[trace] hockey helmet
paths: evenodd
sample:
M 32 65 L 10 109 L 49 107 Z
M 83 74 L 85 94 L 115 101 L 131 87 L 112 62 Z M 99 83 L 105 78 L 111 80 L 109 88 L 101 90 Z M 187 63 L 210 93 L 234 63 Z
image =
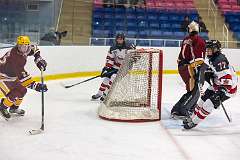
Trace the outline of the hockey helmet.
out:
M 209 40 L 207 41 L 206 42 L 206 47 L 207 57 L 210 58 L 214 56 L 215 54 L 215 56 L 221 53 L 221 43 L 217 40 Z M 209 48 L 211 52 L 209 54 Z
M 213 53 L 217 52 L 221 50 L 221 43 L 217 40 L 210 40 L 206 41 L 206 48 L 208 48 L 212 49 Z
M 30 38 L 27 36 L 18 36 L 17 39 L 17 45 L 29 45 L 30 43 Z
M 196 31 L 194 32 L 199 32 L 199 24 L 197 22 L 193 21 L 188 25 L 188 29 L 189 33 L 193 32 Z
M 30 48 L 30 38 L 27 36 L 18 36 L 17 39 L 17 48 L 19 52 L 18 53 L 22 55 L 27 55 L 29 53 L 31 49 Z
M 119 47 L 123 47 L 125 43 L 125 35 L 122 33 L 118 33 L 116 36 L 115 41 L 117 46 Z M 120 43 L 119 40 L 120 39 L 124 40 Z
M 116 36 L 115 40 L 116 38 L 116 40 L 120 38 L 124 40 L 125 40 L 125 35 L 122 33 L 118 33 Z

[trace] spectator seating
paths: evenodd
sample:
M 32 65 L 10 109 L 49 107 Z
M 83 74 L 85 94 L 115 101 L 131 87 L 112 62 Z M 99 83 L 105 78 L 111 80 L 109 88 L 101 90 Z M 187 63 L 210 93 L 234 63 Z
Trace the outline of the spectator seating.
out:
M 193 4 L 193 0 L 147 0 L 145 8 L 128 8 L 120 7 L 122 8 L 107 7 L 103 7 L 101 0 L 95 0 L 94 5 L 92 21 L 92 36 L 99 38 L 111 38 L 115 36 L 117 32 L 124 32 L 127 38 L 131 38 L 146 39 L 173 39 L 182 40 L 187 33 L 181 31 L 181 24 L 187 14 L 191 20 L 196 20 L 198 16 L 197 11 Z M 163 42 L 158 42 L 152 41 L 151 44 L 154 45 L 163 45 Z M 143 44 L 148 44 L 149 42 L 144 41 L 138 42 L 136 43 Z M 208 35 L 205 33 L 203 38 L 208 39 Z M 169 45 L 174 44 L 170 42 Z
M 240 25 L 239 27 L 240 19 L 240 7 L 237 3 L 237 0 L 218 0 L 218 6 L 222 13 L 222 14 L 225 18 L 225 22 L 229 25 L 229 28 L 232 32 L 233 30 L 234 35 L 238 41 L 239 39 L 240 41 Z

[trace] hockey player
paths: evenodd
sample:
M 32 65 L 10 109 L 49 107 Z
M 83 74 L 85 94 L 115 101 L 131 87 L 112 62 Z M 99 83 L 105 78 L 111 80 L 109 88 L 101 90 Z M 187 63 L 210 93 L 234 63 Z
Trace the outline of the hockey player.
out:
M 104 67 L 103 68 L 101 73 L 101 77 L 104 77 L 104 79 L 99 89 L 98 93 L 92 96 L 92 100 L 95 100 L 100 98 L 101 101 L 103 101 L 107 94 L 110 88 L 112 83 L 115 78 L 118 71 L 124 59 L 127 52 L 126 51 L 130 49 L 134 49 L 136 48 L 134 44 L 128 45 L 126 43 L 124 34 L 120 33 L 116 35 L 115 41 L 115 45 L 111 46 L 106 58 L 106 62 Z
M 200 72 L 202 72 L 201 68 L 204 63 L 205 53 L 205 41 L 198 35 L 199 31 L 199 26 L 196 22 L 192 21 L 188 26 L 188 29 L 189 35 L 184 38 L 182 44 L 180 53 L 177 61 L 178 63 L 178 70 L 180 75 L 186 86 L 187 93 L 184 94 L 181 98 L 173 107 L 171 111 L 171 116 L 176 119 L 181 118 L 182 118 L 189 115 L 189 110 L 191 110 L 196 103 L 200 96 L 199 89 L 198 85 L 199 81 Z
M 223 102 L 236 94 L 237 90 L 237 76 L 235 72 L 233 67 L 230 65 L 228 60 L 225 56 L 221 51 L 221 43 L 217 40 L 211 40 L 206 42 L 206 52 L 208 59 L 209 63 L 209 67 L 207 71 L 206 73 L 205 71 L 205 78 L 206 80 L 210 85 L 201 97 L 197 105 L 193 114 L 188 118 L 183 121 L 184 128 L 186 129 L 190 129 L 194 127 L 200 122 L 206 118 L 213 110 L 214 108 L 217 109 L 220 105 Z
M 38 83 L 34 81 L 29 74 L 25 71 L 24 67 L 27 61 L 27 56 L 34 56 L 34 60 L 36 64 L 39 69 L 45 71 L 47 64 L 45 60 L 40 56 L 40 51 L 36 45 L 30 45 L 30 40 L 28 36 L 18 36 L 17 39 L 17 44 L 9 51 L 2 57 L 0 59 L 0 89 L 3 93 L 5 97 L 1 99 L 0 106 L 0 114 L 7 120 L 11 118 L 11 114 L 22 115 L 26 114 L 24 110 L 19 108 L 20 105 L 27 91 L 26 87 L 33 89 L 39 92 L 44 91 L 44 92 L 48 90 L 45 84 Z

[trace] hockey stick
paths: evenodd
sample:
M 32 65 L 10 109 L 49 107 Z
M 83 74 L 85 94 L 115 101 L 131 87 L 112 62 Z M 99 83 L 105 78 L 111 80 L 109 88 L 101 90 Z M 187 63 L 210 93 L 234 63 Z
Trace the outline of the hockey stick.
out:
M 230 124 L 232 121 L 232 119 L 227 112 L 221 100 L 220 99 L 220 104 L 224 112 L 224 113 L 227 118 Z M 209 82 L 211 83 L 208 82 L 210 86 L 212 86 L 211 81 Z
M 71 88 L 72 87 L 80 84 L 94 79 L 100 77 L 101 77 L 101 75 L 97 75 L 99 76 L 92 77 L 83 81 L 70 85 L 65 85 L 67 86 L 63 85 L 63 87 L 67 88 Z
M 41 121 L 41 125 L 40 129 L 33 129 L 29 131 L 30 136 L 31 135 L 34 135 L 42 133 L 44 130 L 44 92 L 45 91 L 41 90 L 41 94 L 42 108 L 42 114 L 41 112 L 42 116 L 41 114 L 42 118 Z M 41 83 L 43 86 L 44 82 L 43 73 L 43 69 L 41 69 Z
M 221 100 L 220 102 L 221 106 L 225 114 L 225 115 L 227 118 L 230 124 L 232 121 L 232 119 L 228 114 Z

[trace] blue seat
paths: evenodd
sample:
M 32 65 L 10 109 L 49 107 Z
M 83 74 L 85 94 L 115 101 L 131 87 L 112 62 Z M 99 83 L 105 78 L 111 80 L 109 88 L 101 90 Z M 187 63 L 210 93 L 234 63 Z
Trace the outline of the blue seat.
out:
M 111 26 L 111 27 L 115 26 L 115 22 L 113 21 L 105 21 L 103 25 L 105 26 L 103 27 L 107 26 Z
M 103 30 L 104 28 L 105 27 L 101 24 L 93 24 L 92 27 L 93 30 Z
M 164 46 L 164 41 L 162 40 L 151 40 L 151 46 L 157 47 L 161 47 Z
M 177 23 L 172 23 L 171 28 L 173 28 L 174 30 L 178 29 L 177 30 L 179 29 L 180 31 L 181 27 L 181 24 Z
M 137 27 L 138 25 L 136 21 L 128 21 L 127 24 L 127 26 L 130 26 Z
M 138 37 L 141 38 L 147 38 L 149 34 L 147 30 L 141 30 L 143 31 L 139 31 Z
M 125 14 L 125 8 L 115 8 L 115 13 L 118 14 Z
M 137 40 L 136 43 L 137 46 L 150 46 L 150 43 L 149 45 L 150 41 L 148 40 Z
M 151 30 L 150 35 L 150 37 L 155 38 L 160 38 L 162 35 L 162 31 L 158 30 Z
M 138 27 L 136 26 L 126 26 L 126 28 L 127 30 L 138 31 Z
M 149 27 L 155 29 L 159 29 L 159 23 L 157 22 L 150 22 L 149 25 Z
M 135 9 L 137 13 L 145 13 L 146 12 L 145 8 L 137 8 Z
M 128 31 L 127 32 L 126 37 L 131 38 L 136 38 L 137 36 L 137 32 L 135 31 L 130 31 L 132 30 Z
M 173 33 L 175 37 L 175 39 L 177 39 L 181 40 L 185 37 L 186 33 L 184 32 L 177 32 L 179 31 Z
M 159 28 L 164 29 L 170 30 L 171 28 L 171 24 L 169 23 L 161 23 L 160 25 L 162 26 Z
M 127 13 L 125 14 L 136 14 L 136 12 L 134 8 L 126 8 L 125 12 Z
M 125 31 L 126 30 L 126 26 L 116 26 L 116 28 L 115 26 L 116 30 L 121 30 Z
M 179 47 L 180 46 L 178 41 L 172 41 L 166 40 L 165 42 L 165 46 L 168 47 Z
M 132 21 L 136 20 L 136 15 L 131 14 L 127 14 L 129 15 L 126 15 L 126 19 L 128 20 L 132 20 Z
M 162 15 L 163 16 L 159 16 L 158 19 L 161 21 L 168 21 L 168 16 Z
M 231 30 L 235 32 L 236 32 L 240 31 L 240 27 L 236 25 L 232 25 L 231 27 L 230 25 Z
M 124 14 L 115 14 L 115 19 L 125 19 L 126 17 L 126 15 Z
M 169 20 L 174 22 L 181 21 L 182 21 L 180 16 L 176 16 L 178 15 L 174 16 L 169 16 Z
M 103 46 L 104 44 L 104 39 L 94 38 L 92 39 L 91 40 L 91 45 L 98 46 Z
M 150 15 L 152 14 L 148 15 L 148 19 L 151 21 L 157 21 L 158 20 L 158 16 L 156 15 Z
M 106 14 L 107 13 L 114 14 L 115 10 L 113 9 L 115 8 L 107 7 L 105 8 L 104 9 L 104 13 Z
M 94 11 L 102 12 L 103 13 L 105 9 L 103 8 L 96 7 L 98 8 L 93 8 L 93 12 Z
M 112 19 L 114 16 L 114 14 L 112 14 L 106 13 L 108 14 L 104 14 L 104 18 L 107 19 Z
M 144 20 L 138 22 L 138 27 L 140 27 L 144 28 L 148 26 L 148 22 Z
M 93 14 L 93 18 L 103 18 L 103 15 L 105 14 L 98 13 L 97 14 Z
M 102 37 L 100 38 L 105 37 L 105 38 L 109 37 L 110 31 L 108 30 L 93 30 L 93 35 L 92 33 L 93 37 Z
M 115 25 L 118 26 L 125 26 L 125 24 L 126 23 L 122 22 L 117 21 Z
M 162 34 L 162 38 L 169 39 L 173 39 L 174 37 L 174 36 L 173 32 L 169 31 L 163 31 Z

